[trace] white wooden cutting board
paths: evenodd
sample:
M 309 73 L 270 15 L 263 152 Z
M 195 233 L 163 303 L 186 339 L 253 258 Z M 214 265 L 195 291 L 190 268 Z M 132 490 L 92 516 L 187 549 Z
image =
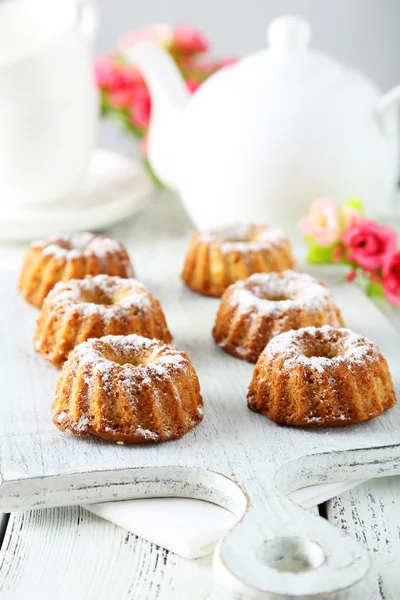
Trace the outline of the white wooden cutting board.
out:
M 358 479 L 400 473 L 400 405 L 373 421 L 349 428 L 306 430 L 282 427 L 247 409 L 246 392 L 254 366 L 232 358 L 216 347 L 212 341 L 211 330 L 219 300 L 201 297 L 185 289 L 178 279 L 187 240 L 176 239 L 167 244 L 137 245 L 134 262 L 141 265 L 140 278 L 161 300 L 176 346 L 188 352 L 198 372 L 206 409 L 204 421 L 181 440 L 150 446 L 121 446 L 90 438 L 77 438 L 57 430 L 51 422 L 51 405 L 54 387 L 59 372 L 34 353 L 32 342 L 36 311 L 21 299 L 16 290 L 16 272 L 1 273 L 2 293 L 0 323 L 0 374 L 1 396 L 0 419 L 0 510 L 6 511 L 140 497 L 183 496 L 209 500 L 245 517 L 221 542 L 215 557 L 214 598 L 314 598 L 319 594 L 326 598 L 371 598 L 369 584 L 370 558 L 357 543 L 329 525 L 295 506 L 283 495 L 302 486 L 353 478 Z M 399 395 L 399 369 L 396 363 L 400 339 L 380 312 L 357 289 L 348 286 L 339 291 L 346 324 L 376 341 L 389 361 Z

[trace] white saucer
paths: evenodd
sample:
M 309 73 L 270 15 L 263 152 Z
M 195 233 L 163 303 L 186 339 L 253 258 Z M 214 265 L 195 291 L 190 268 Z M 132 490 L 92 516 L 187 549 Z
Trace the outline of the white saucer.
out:
M 152 182 L 144 167 L 137 161 L 126 158 L 116 153 L 97 148 L 93 154 L 85 181 L 71 197 L 61 203 L 34 207 L 2 207 L 0 214 L 0 241 L 26 241 L 51 235 L 56 231 L 64 231 L 69 232 L 85 230 L 95 231 L 104 229 L 124 219 L 138 211 L 151 200 Z

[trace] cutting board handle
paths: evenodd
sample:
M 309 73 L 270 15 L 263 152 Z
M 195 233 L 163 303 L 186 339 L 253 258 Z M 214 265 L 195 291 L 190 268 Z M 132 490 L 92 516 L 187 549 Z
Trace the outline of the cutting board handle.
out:
M 214 554 L 214 581 L 211 598 L 216 600 L 294 599 L 299 600 L 323 599 L 338 600 L 371 600 L 375 589 L 372 583 L 371 560 L 367 550 L 349 536 L 332 526 L 325 519 L 319 518 L 300 508 L 276 491 L 265 493 L 254 480 L 245 482 L 244 487 L 247 496 L 251 498 L 251 503 L 242 520 L 220 542 Z

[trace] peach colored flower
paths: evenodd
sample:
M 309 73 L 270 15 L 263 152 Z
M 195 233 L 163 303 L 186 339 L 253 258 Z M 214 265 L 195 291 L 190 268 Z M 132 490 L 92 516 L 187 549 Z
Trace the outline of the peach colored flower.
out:
M 146 27 L 124 34 L 120 39 L 118 45 L 119 50 L 124 53 L 128 52 L 133 46 L 139 43 L 153 42 L 161 45 L 169 49 L 174 38 L 174 31 L 172 27 L 164 22 L 150 26 Z
M 179 54 L 184 54 L 188 55 L 202 53 L 208 51 L 209 47 L 209 43 L 208 42 L 199 30 L 190 25 L 184 25 L 186 24 L 175 27 L 172 43 L 172 50 Z
M 349 248 L 348 259 L 356 263 L 364 269 L 368 271 L 376 270 L 382 266 L 388 254 L 392 254 L 395 251 L 397 242 L 397 235 L 395 230 L 389 227 L 380 225 L 373 221 L 365 219 L 360 222 L 351 225 L 343 235 L 343 242 Z
M 383 284 L 383 288 L 384 294 L 389 303 L 395 306 L 400 305 L 400 251 L 397 250 L 391 254 L 387 254 L 382 268 Z
M 326 197 L 322 197 L 317 199 L 311 204 L 309 214 L 300 220 L 299 225 L 300 232 L 307 238 L 311 239 L 321 246 L 325 247 L 329 247 L 340 241 L 341 237 L 341 232 L 340 215 L 335 203 L 332 199 Z

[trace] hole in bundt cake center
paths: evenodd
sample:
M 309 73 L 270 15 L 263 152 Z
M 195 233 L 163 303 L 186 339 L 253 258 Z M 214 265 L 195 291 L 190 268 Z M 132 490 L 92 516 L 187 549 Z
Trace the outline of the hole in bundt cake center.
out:
M 127 365 L 136 367 L 137 366 L 145 365 L 146 363 L 145 358 L 137 356 L 131 356 L 133 355 L 127 356 L 119 355 L 111 353 L 106 353 L 105 357 L 112 362 L 114 362 L 122 366 Z
M 339 347 L 335 345 L 321 344 L 316 344 L 315 346 L 304 348 L 304 355 L 308 358 L 319 357 L 324 358 L 331 359 L 335 358 L 343 353 Z
M 87 291 L 82 294 L 81 298 L 83 302 L 88 303 L 106 306 L 110 306 L 114 304 L 114 299 L 106 293 L 100 291 L 94 292 L 89 292 Z
M 238 242 L 245 243 L 251 242 L 252 240 L 250 236 L 232 235 L 231 236 L 224 238 L 223 241 L 225 243 L 234 243 Z
M 270 294 L 264 293 L 259 296 L 261 299 L 268 300 L 276 302 L 285 302 L 283 301 L 292 300 L 290 296 L 286 294 L 278 294 L 280 293 L 274 294 Z
M 65 239 L 60 239 L 57 241 L 57 245 L 61 248 L 65 250 L 69 251 L 73 249 L 73 245 L 72 244 L 69 240 Z
M 254 285 L 251 289 L 254 295 L 263 300 L 267 300 L 275 302 L 282 302 L 294 299 L 290 295 L 281 291 L 275 290 L 277 291 L 263 289 L 260 285 Z

